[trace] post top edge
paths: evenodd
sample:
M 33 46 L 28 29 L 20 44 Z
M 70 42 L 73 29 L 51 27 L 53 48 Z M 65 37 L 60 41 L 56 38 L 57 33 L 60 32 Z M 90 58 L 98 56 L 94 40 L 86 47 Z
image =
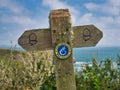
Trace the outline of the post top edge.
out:
M 51 10 L 50 13 L 49 17 L 51 18 L 56 17 L 69 17 L 70 16 L 69 9 L 57 9 L 55 10 Z
M 56 9 L 49 11 L 52 12 L 50 13 L 58 11 L 58 12 L 62 11 L 60 12 L 69 12 L 69 9 Z

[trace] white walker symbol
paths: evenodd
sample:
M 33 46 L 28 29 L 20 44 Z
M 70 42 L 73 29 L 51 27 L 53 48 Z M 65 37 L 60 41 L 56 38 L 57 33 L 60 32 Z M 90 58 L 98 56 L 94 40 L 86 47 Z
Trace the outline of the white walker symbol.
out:
M 59 51 L 58 51 L 60 55 L 65 56 L 68 52 L 67 48 L 68 49 L 66 46 L 61 46 Z M 58 49 L 59 49 L 59 48 L 58 47 Z M 67 50 L 67 51 L 66 52 L 66 50 Z
M 62 43 L 58 44 L 55 48 L 55 54 L 58 59 L 63 60 L 64 60 L 70 57 L 72 52 L 72 51 L 69 45 L 65 43 Z

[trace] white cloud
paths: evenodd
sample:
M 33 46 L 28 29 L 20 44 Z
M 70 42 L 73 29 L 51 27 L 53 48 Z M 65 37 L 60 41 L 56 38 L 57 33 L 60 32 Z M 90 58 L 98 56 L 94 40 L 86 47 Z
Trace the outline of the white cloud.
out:
M 104 30 L 103 33 L 104 31 L 104 36 L 100 43 L 98 44 L 101 46 L 120 46 L 120 42 L 119 44 L 120 40 L 119 35 L 120 31 L 118 30 L 113 30 L 109 29 L 111 30 Z
M 89 3 L 85 4 L 85 7 L 90 10 L 96 10 L 100 7 L 96 4 L 94 3 Z
M 66 8 L 70 9 L 71 14 L 74 26 L 75 25 L 80 25 L 93 24 L 103 31 L 104 36 L 100 42 L 99 42 L 98 46 L 120 46 L 120 40 L 119 36 L 120 30 L 119 31 L 120 25 L 120 0 L 107 0 L 107 2 L 103 4 L 90 3 L 86 3 L 85 6 L 89 11 L 89 12 L 82 15 L 81 14 L 76 8 L 75 6 L 71 6 L 67 3 L 60 0 L 43 0 L 43 4 L 44 6 L 48 6 L 51 9 L 55 9 Z M 5 29 L 5 31 L 9 31 L 7 33 L 0 35 L 0 44 L 1 43 L 10 43 L 10 40 L 13 40 L 16 45 L 17 41 L 17 40 L 20 35 L 26 30 L 23 29 L 40 28 L 47 27 L 49 24 L 47 15 L 43 15 L 45 14 L 43 12 L 41 17 L 41 15 L 35 15 L 38 17 L 31 17 L 29 14 L 30 11 L 26 9 L 23 5 L 14 0 L 0 0 L 0 9 L 5 9 L 9 12 L 1 13 L 0 14 L 0 23 L 9 24 L 14 24 L 14 28 L 3 26 L 3 29 Z M 97 16 L 97 12 L 101 13 L 102 15 Z M 4 38 L 7 37 L 7 38 L 5 41 Z M 104 16 L 104 14 L 108 14 L 106 15 Z M 1 41 L 2 40 L 3 38 L 3 41 Z M 96 13 L 93 13 L 94 12 Z M 15 30 L 12 30 L 13 29 Z M 11 31 L 13 32 L 10 32 Z
M 12 23 L 20 25 L 25 26 L 32 22 L 32 19 L 28 17 L 30 16 L 27 15 L 28 10 L 18 3 L 16 1 L 12 0 L 0 0 L 0 8 L 2 9 L 6 9 L 7 11 L 8 12 L 1 11 L 4 13 L 1 13 L 0 22 L 3 23 Z
M 80 23 L 84 25 L 85 24 L 91 24 L 92 22 L 93 14 L 91 13 L 87 13 L 83 15 L 80 19 L 78 23 L 80 24 Z
M 0 13 L 1 17 L 0 18 L 0 23 L 17 24 L 17 25 L 23 27 L 21 28 L 26 28 L 30 29 L 31 28 L 36 28 L 34 27 L 38 28 L 38 26 L 41 27 L 39 26 L 43 27 L 48 26 L 47 21 L 48 21 L 47 18 L 48 20 L 47 16 L 45 19 L 44 16 L 37 15 L 39 13 L 34 14 L 37 16 L 36 17 L 32 16 L 32 18 L 30 15 L 31 11 L 26 8 L 21 4 L 14 0 L 0 0 L 0 7 L 1 11 L 3 9 L 7 9 L 7 12 L 2 11 L 2 13 Z
M 120 0 L 109 0 L 109 1 L 111 5 L 120 7 Z
M 21 5 L 13 0 L 0 0 L 0 8 L 4 8 L 16 14 L 23 14 L 21 13 L 28 11 L 23 7 L 21 7 Z
M 75 24 L 77 20 L 77 16 L 79 12 L 80 14 L 80 11 L 79 11 L 74 7 L 67 4 L 67 3 L 60 0 L 51 0 L 53 1 L 49 0 L 43 0 L 43 5 L 46 6 L 50 7 L 50 9 L 69 9 L 71 14 L 73 24 Z
M 16 43 L 17 45 L 17 41 L 20 36 L 25 30 L 26 29 L 41 28 L 48 26 L 48 20 L 47 16 L 45 19 L 44 16 L 36 15 L 36 17 L 28 15 L 31 13 L 29 10 L 28 10 L 21 4 L 14 0 L 0 0 L 0 9 L 2 10 L 0 14 L 1 18 L 0 16 L 0 24 L 2 24 L 5 26 L 1 27 L 1 30 L 5 30 L 2 32 L 5 32 L 1 35 L 0 36 L 0 44 L 10 44 L 11 39 L 15 45 Z M 38 14 L 37 12 L 36 14 Z
M 98 4 L 94 3 L 90 2 L 92 3 L 86 3 L 85 6 L 88 10 L 94 11 L 98 11 L 106 14 L 116 16 L 120 16 L 120 8 L 119 10 L 120 6 L 120 0 L 107 0 L 107 2 L 102 4 L 100 4 L 96 3 Z
M 89 11 L 91 11 L 92 14 L 94 14 L 91 18 L 87 18 L 89 22 L 91 19 L 91 22 L 101 29 L 103 32 L 104 36 L 100 42 L 99 45 L 104 46 L 120 46 L 120 40 L 119 36 L 120 30 L 119 31 L 120 25 L 120 0 L 107 0 L 107 2 L 101 4 L 90 2 L 92 3 L 86 3 L 85 6 Z M 102 15 L 96 16 L 94 15 L 98 15 L 96 14 L 99 13 Z M 95 13 L 92 13 L 93 12 Z
M 12 23 L 20 25 L 21 27 L 28 26 L 35 26 L 33 25 L 38 24 L 36 23 L 38 22 L 33 19 L 27 16 L 24 16 L 20 15 L 22 16 L 12 15 L 8 15 L 10 16 L 6 15 L 2 17 L 1 20 L 2 22 L 7 23 Z
M 97 46 L 120 46 L 120 40 L 119 35 L 120 37 L 119 33 L 120 35 L 120 29 L 119 31 L 120 25 L 119 27 L 120 23 L 119 25 L 120 21 L 119 23 L 120 17 L 118 17 L 114 18 L 109 16 L 110 17 L 105 16 L 97 17 L 93 16 L 93 14 L 91 13 L 87 13 L 82 16 L 84 17 L 79 18 L 80 23 L 84 25 L 93 24 L 103 32 L 103 37 L 100 42 L 99 42 Z
M 66 8 L 71 9 L 69 10 L 73 13 L 78 13 L 78 12 L 74 7 L 70 6 L 64 2 L 62 2 L 59 0 L 51 0 L 53 1 L 47 0 L 43 0 L 43 5 L 48 6 L 52 9 L 62 9 Z

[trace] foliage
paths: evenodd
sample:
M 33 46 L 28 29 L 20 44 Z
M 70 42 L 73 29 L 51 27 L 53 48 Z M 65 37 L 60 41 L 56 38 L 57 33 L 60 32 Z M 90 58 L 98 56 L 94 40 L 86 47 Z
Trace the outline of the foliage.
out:
M 38 90 L 48 77 L 49 76 L 50 76 L 53 71 L 52 60 L 52 55 L 51 51 L 47 51 L 43 52 L 25 52 L 23 53 L 22 51 L 21 55 L 19 52 L 18 58 L 17 56 L 14 61 L 14 55 L 11 54 L 9 55 L 13 57 L 11 58 L 0 58 L 0 74 L 1 72 L 0 77 L 0 90 Z
M 50 77 L 47 79 L 46 80 L 43 84 L 41 88 L 39 89 L 42 90 L 56 90 L 56 84 L 55 77 L 55 73 L 52 73 Z
M 120 78 L 118 73 L 118 69 L 115 68 L 112 61 L 113 60 L 107 59 L 105 61 L 101 61 L 100 65 L 94 57 L 93 62 L 92 67 L 91 67 L 87 65 L 85 69 L 81 71 L 77 72 L 76 79 L 77 90 L 119 90 L 120 86 Z
M 114 64 L 113 65 L 113 60 L 109 59 L 104 60 L 99 63 L 97 61 L 94 57 L 92 60 L 92 66 L 89 66 L 87 63 L 84 69 L 82 70 L 76 70 L 75 74 L 76 84 L 77 90 L 119 90 L 120 88 L 120 76 L 119 78 L 120 74 L 118 67 L 117 69 L 118 65 L 116 68 Z M 43 87 L 39 90 L 56 90 L 55 85 L 56 85 L 55 82 L 55 74 L 53 73 L 46 81 L 42 86 Z M 118 59 L 117 60 L 118 62 Z
M 54 69 L 52 63 L 52 53 L 51 51 L 33 52 L 22 52 L 20 53 L 12 51 L 13 52 L 8 52 L 11 54 L 6 54 L 11 56 L 7 56 L 7 58 L 2 56 L 2 58 L 0 55 L 0 90 L 56 90 L 56 86 Z M 85 68 L 84 68 L 81 70 L 76 70 L 75 75 L 77 90 L 119 90 L 120 88 L 120 57 L 118 54 L 116 64 L 114 64 L 113 60 L 109 59 L 104 60 L 98 63 L 96 59 L 94 57 L 92 60 L 92 66 L 89 66 L 89 64 L 86 64 Z M 5 53 L 7 53 L 6 51 Z

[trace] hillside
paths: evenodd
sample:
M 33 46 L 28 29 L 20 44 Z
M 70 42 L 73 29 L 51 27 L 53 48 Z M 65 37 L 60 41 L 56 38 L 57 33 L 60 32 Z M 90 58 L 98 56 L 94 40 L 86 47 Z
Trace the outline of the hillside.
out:
M 19 53 L 20 55 L 21 51 L 15 50 L 6 49 L 0 48 L 0 58 L 8 57 L 6 58 L 11 57 L 12 54 L 14 57 L 18 56 Z

